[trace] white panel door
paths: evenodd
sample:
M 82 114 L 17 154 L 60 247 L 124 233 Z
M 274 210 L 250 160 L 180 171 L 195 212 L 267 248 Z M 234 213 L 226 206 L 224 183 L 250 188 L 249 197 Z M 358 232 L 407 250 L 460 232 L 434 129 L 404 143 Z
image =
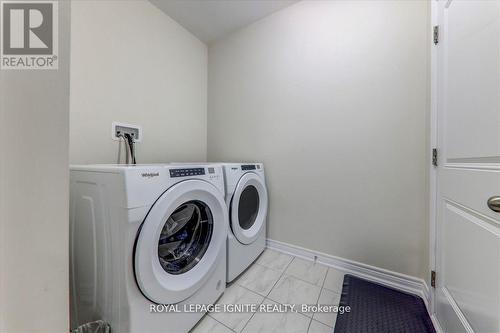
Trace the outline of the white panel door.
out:
M 475 332 L 500 333 L 500 214 L 488 206 L 488 199 L 500 195 L 500 1 L 447 0 L 438 3 L 439 40 L 437 51 L 438 145 L 437 194 L 436 265 L 437 277 L 435 293 L 435 308 L 437 319 L 445 332 Z

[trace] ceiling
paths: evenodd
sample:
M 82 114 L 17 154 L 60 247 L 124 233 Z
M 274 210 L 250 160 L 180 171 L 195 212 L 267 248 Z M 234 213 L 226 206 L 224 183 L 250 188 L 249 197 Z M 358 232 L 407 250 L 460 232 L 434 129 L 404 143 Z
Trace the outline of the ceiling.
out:
M 204 42 L 208 44 L 226 35 L 258 20 L 294 3 L 298 2 L 298 0 L 149 0 L 156 6 Z

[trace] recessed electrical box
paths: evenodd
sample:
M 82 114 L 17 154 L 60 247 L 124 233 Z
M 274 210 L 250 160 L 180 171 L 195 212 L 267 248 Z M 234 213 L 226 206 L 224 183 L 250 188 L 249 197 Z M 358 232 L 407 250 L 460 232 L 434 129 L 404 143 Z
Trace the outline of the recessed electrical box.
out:
M 128 134 L 131 135 L 135 142 L 141 142 L 142 138 L 142 127 L 137 125 L 128 124 L 116 122 L 112 122 L 112 139 L 115 140 L 120 140 L 120 135 Z

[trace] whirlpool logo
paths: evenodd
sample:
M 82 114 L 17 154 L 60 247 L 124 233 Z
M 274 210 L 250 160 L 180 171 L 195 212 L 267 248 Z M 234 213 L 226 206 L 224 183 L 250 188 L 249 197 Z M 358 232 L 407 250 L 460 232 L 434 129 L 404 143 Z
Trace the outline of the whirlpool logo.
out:
M 147 173 L 143 173 L 140 175 L 144 178 L 150 178 L 159 177 L 159 173 L 158 172 L 154 173 L 155 172 L 151 172 Z
M 1 38 L 0 55 L 0 65 L 1 69 L 58 69 L 58 3 L 54 1 L 24 2 L 26 1 L 0 1 L 0 13 L 2 33 L 0 34 Z

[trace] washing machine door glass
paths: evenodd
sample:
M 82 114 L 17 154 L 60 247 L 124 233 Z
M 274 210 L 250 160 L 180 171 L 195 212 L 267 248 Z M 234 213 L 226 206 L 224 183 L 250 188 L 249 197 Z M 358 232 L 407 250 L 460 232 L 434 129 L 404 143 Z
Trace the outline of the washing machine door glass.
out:
M 180 205 L 169 217 L 165 223 L 160 234 L 158 245 L 158 253 L 160 264 L 167 273 L 175 275 L 185 273 L 195 266 L 202 258 L 209 246 L 213 229 L 213 218 L 210 209 L 204 202 L 198 201 L 190 201 Z
M 231 203 L 231 211 L 230 215 L 231 221 L 231 228 L 236 238 L 243 244 L 250 244 L 258 238 L 260 231 L 264 228 L 267 215 L 267 191 L 264 183 L 258 175 L 252 172 L 243 175 L 240 179 L 236 187 Z
M 222 193 L 216 187 L 209 183 L 201 180 L 185 180 L 173 186 L 163 193 L 150 210 L 137 234 L 134 251 L 134 272 L 139 289 L 146 298 L 153 302 L 160 304 L 174 304 L 185 300 L 198 291 L 219 266 L 220 262 L 224 260 L 227 227 L 229 220 Z

